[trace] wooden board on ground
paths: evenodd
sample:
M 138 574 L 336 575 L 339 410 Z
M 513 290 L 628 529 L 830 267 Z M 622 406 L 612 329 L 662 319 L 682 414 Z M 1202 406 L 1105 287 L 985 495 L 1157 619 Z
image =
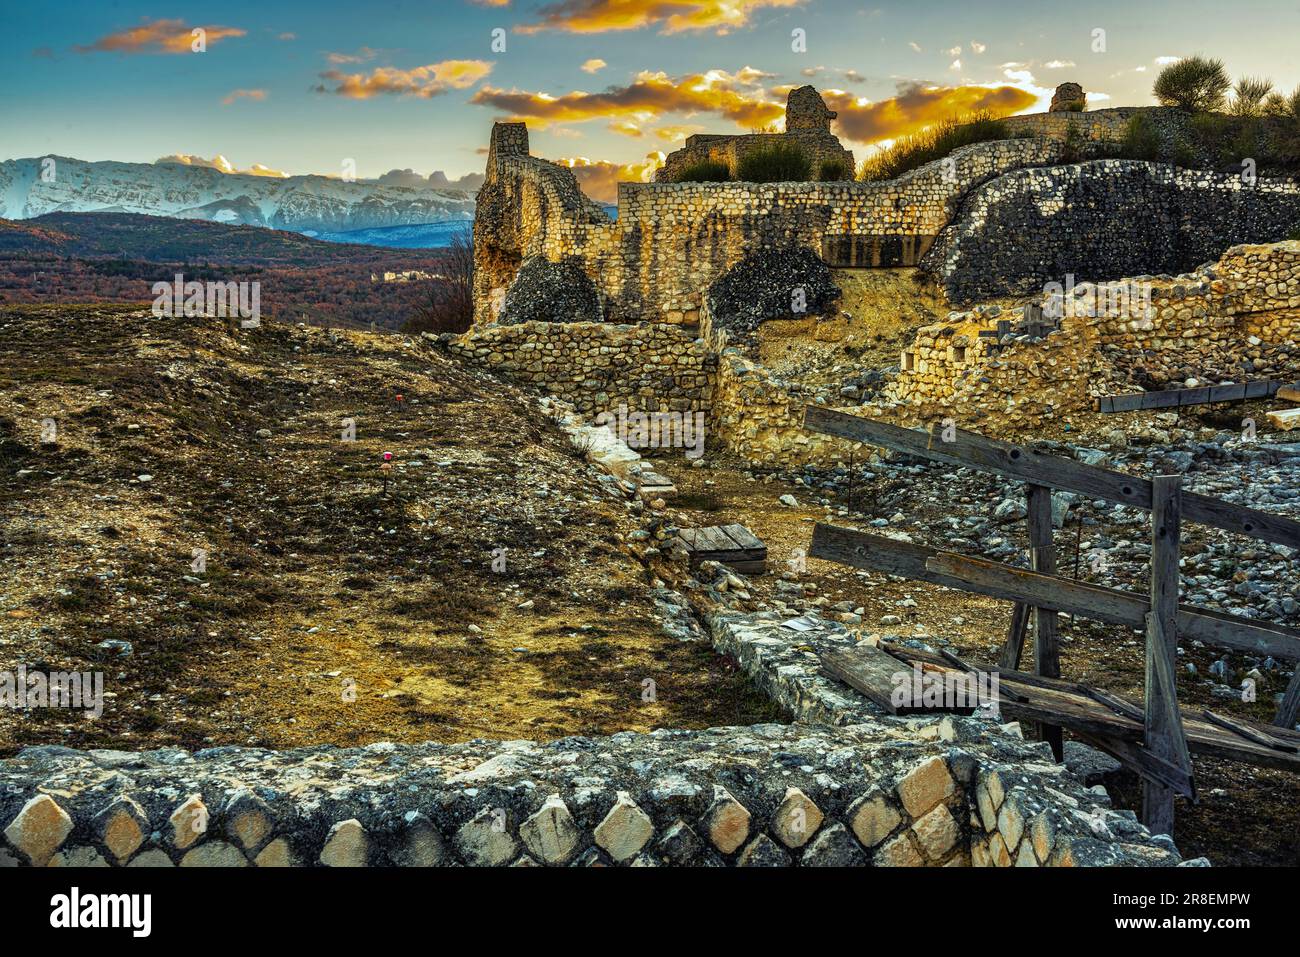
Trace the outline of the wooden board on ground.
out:
M 758 574 L 766 571 L 767 546 L 745 526 L 738 524 L 729 525 L 682 529 L 678 530 L 678 536 L 688 551 L 692 566 L 707 560 L 717 561 L 745 574 Z
M 676 487 L 670 479 L 650 469 L 645 469 L 635 476 L 637 494 L 642 500 L 649 502 L 655 499 L 668 499 L 674 497 L 677 493 Z
M 1103 413 L 1183 407 L 1223 402 L 1228 402 L 1271 397 L 1287 386 L 1275 380 L 1263 379 L 1230 384 L 1097 397 L 1095 404 L 1096 410 Z
M 1293 408 L 1267 412 L 1266 417 L 1271 425 L 1280 430 L 1287 431 L 1300 427 L 1300 408 Z
M 913 683 L 913 668 L 899 659 L 873 646 L 864 643 L 851 647 L 839 647 L 826 650 L 819 655 L 823 670 L 830 676 L 843 682 L 867 697 L 890 714 L 901 715 L 931 712 L 947 712 L 970 716 L 975 706 L 964 707 L 924 706 L 910 690 Z M 895 703 L 895 691 L 903 681 L 908 687 L 907 704 Z M 923 665 L 926 671 L 944 677 L 948 670 Z

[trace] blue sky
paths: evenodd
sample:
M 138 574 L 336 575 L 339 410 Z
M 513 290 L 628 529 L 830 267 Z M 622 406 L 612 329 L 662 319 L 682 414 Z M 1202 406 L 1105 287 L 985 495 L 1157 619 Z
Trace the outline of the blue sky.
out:
M 0 158 L 49 155 L 150 162 L 169 154 L 227 158 L 234 167 L 337 174 L 349 158 L 364 178 L 407 167 L 423 176 L 440 169 L 452 178 L 483 169 L 482 152 L 493 119 L 519 115 L 530 123 L 534 153 L 551 158 L 583 158 L 627 175 L 639 175 L 649 156 L 674 149 L 687 132 L 752 130 L 772 121 L 788 87 L 811 81 L 841 110 L 841 133 L 858 153 L 949 110 L 993 103 L 1030 111 L 1062 80 L 1078 80 L 1094 97 L 1091 106 L 1146 104 L 1160 60 L 1198 52 L 1223 58 L 1231 75 L 1267 75 L 1288 92 L 1300 84 L 1294 39 L 1300 35 L 1300 5 L 1274 2 L 1122 2 L 1016 3 L 933 0 L 874 4 L 820 0 L 451 0 L 428 2 L 71 2 L 54 5 L 3 1 L 0 65 L 6 95 L 0 103 Z M 187 49 L 191 28 L 204 27 L 209 39 L 204 53 Z M 807 51 L 792 50 L 793 30 L 804 30 Z M 495 28 L 505 31 L 505 51 L 491 49 Z M 1093 51 L 1095 29 L 1105 30 L 1105 51 Z

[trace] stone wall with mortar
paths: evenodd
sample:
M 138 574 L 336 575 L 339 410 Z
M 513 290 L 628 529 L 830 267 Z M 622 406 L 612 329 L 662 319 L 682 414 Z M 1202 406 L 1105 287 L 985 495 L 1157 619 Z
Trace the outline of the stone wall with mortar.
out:
M 1021 741 L 1017 726 L 949 715 L 896 718 L 821 674 L 817 649 L 854 641 L 838 622 L 818 622 L 810 632 L 788 633 L 775 615 L 721 611 L 707 622 L 713 641 L 796 719 L 794 723 L 558 740 L 312 748 L 281 752 L 233 747 L 191 753 L 177 750 L 135 753 L 39 747 L 0 762 L 0 865 L 73 866 L 837 866 L 1178 865 L 1181 858 L 1168 838 L 1151 836 L 1128 812 L 1113 811 L 1103 791 L 1085 788 L 1066 768 L 1053 763 L 1046 744 Z
M 710 411 L 716 360 L 691 329 L 673 324 L 655 323 L 634 324 L 529 322 L 512 325 L 476 326 L 462 336 L 447 343 L 451 351 L 494 370 L 513 381 L 531 386 L 571 403 L 578 412 L 587 415 L 616 410 L 621 404 L 638 411 Z
M 707 285 L 738 263 L 757 242 L 798 242 L 821 251 L 825 242 L 851 244 L 866 257 L 915 264 L 952 216 L 959 201 L 974 186 L 1013 169 L 1055 162 L 1062 154 L 1062 144 L 1046 139 L 1022 139 L 976 144 L 894 180 L 881 182 L 741 183 L 620 183 L 616 222 L 581 193 L 570 169 L 527 155 L 527 136 L 518 123 L 495 125 L 485 181 L 478 194 L 475 227 L 475 324 L 490 324 L 523 258 L 537 254 L 553 260 L 574 256 L 600 291 L 607 321 L 696 321 Z
M 1255 336 L 1267 343 L 1285 344 L 1300 341 L 1300 242 L 1288 241 L 1276 244 L 1235 246 L 1211 266 L 1177 277 L 1143 277 L 1096 285 L 1080 284 L 1060 307 L 1046 294 L 1035 301 L 1046 310 L 1061 310 L 1060 330 L 1038 339 L 1015 335 L 1002 342 L 979 334 L 995 330 L 998 320 L 1012 317 L 995 305 L 951 314 L 945 322 L 922 327 L 904 354 L 892 394 L 922 421 L 940 414 L 955 415 L 968 425 L 993 417 L 1003 425 L 1030 426 L 1043 415 L 1091 408 L 1094 396 L 1089 387 L 1106 362 L 1102 347 L 1116 346 L 1126 350 L 1183 350 L 1205 344 L 1239 342 Z
M 1072 135 L 1083 143 L 1116 143 L 1123 140 L 1132 119 L 1139 115 L 1151 122 L 1158 130 L 1173 131 L 1181 129 L 1186 124 L 1187 114 L 1174 108 L 1162 107 L 1121 107 L 1079 112 L 1050 112 L 1008 117 L 1002 120 L 1007 126 L 1012 135 L 1049 137 L 1063 142 Z
M 973 190 L 964 202 L 960 218 L 939 237 L 921 264 L 955 304 L 1032 292 L 1072 274 L 1077 282 L 1099 282 L 1146 273 L 1181 273 L 1219 257 L 1227 247 L 1240 243 L 1267 243 L 1285 239 L 1300 225 L 1300 182 L 1262 178 L 1248 185 L 1238 175 L 1183 169 L 1161 164 L 1126 160 L 1095 160 L 1078 164 L 1012 171 Z

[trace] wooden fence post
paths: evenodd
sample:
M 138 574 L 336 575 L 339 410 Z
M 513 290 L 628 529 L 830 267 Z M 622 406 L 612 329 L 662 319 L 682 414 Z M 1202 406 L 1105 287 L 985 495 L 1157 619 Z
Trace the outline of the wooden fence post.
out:
M 1179 566 L 1181 506 L 1181 478 L 1177 476 L 1158 476 L 1153 479 L 1153 496 L 1151 516 L 1151 610 L 1147 617 L 1145 669 L 1145 748 L 1154 755 L 1191 772 L 1191 765 L 1177 700 L 1175 673 L 1178 640 L 1176 621 L 1179 590 Z M 1165 786 L 1146 779 L 1143 786 L 1143 821 L 1153 833 L 1172 834 L 1174 822 L 1174 791 Z
M 1027 488 L 1028 506 L 1027 514 L 1031 570 L 1046 574 L 1054 574 L 1056 569 L 1053 544 L 1052 489 L 1031 483 Z M 1060 678 L 1059 645 L 1057 627 L 1057 613 L 1053 610 L 1034 608 L 1034 641 L 1035 673 L 1042 676 Z M 1042 739 L 1048 741 L 1057 760 L 1063 760 L 1063 741 L 1061 727 L 1044 724 L 1040 726 Z

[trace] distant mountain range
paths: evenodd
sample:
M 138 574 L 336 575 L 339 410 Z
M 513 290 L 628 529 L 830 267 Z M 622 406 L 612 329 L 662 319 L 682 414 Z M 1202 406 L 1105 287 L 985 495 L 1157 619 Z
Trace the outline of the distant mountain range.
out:
M 472 220 L 459 220 L 413 225 L 404 225 L 332 232 L 304 231 L 304 235 L 329 242 L 370 245 L 389 248 L 418 249 L 443 248 L 450 245 L 453 236 L 461 232 L 468 237 L 472 229 Z
M 56 156 L 0 161 L 0 219 L 24 220 L 50 213 L 102 212 L 143 214 L 190 220 L 204 220 L 230 225 L 252 225 L 309 234 L 332 240 L 339 233 L 434 225 L 444 229 L 428 232 L 428 238 L 445 237 L 447 224 L 473 220 L 475 195 L 466 191 L 338 179 L 314 175 L 285 178 L 225 172 L 209 167 L 168 162 L 153 163 L 93 162 Z M 415 243 L 378 243 L 412 249 Z

